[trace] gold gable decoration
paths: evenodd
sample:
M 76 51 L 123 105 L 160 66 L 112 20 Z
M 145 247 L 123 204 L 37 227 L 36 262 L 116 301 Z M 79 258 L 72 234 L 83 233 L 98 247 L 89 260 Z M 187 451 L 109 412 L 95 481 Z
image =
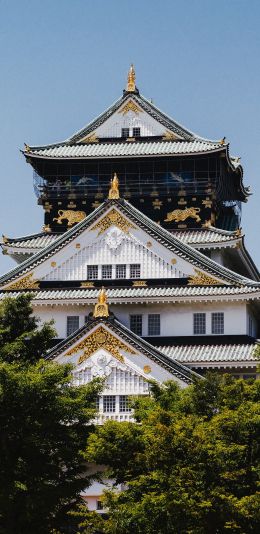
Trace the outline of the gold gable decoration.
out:
M 105 349 L 111 354 L 118 360 L 124 364 L 124 359 L 119 350 L 122 350 L 131 354 L 136 354 L 136 352 L 131 348 L 114 336 L 109 332 L 102 326 L 100 326 L 86 338 L 79 343 L 74 347 L 67 352 L 65 356 L 71 356 L 75 354 L 80 350 L 84 350 L 84 353 L 80 356 L 78 364 L 86 360 L 97 350 L 101 348 Z
M 124 116 L 125 115 L 130 111 L 134 112 L 136 114 L 142 113 L 143 110 L 132 100 L 129 100 L 119 111 L 120 114 L 121 112 Z
M 79 142 L 83 143 L 87 143 L 85 144 L 92 143 L 97 143 L 99 142 L 99 138 L 97 136 L 95 132 L 93 132 L 93 133 L 84 138 Z
M 104 288 L 103 286 L 98 296 L 98 302 L 95 304 L 93 316 L 96 318 L 108 317 L 109 315 L 109 311 L 107 301 L 107 296 Z
M 1 289 L 6 290 L 8 290 L 6 291 L 13 290 L 34 289 L 40 288 L 39 287 L 39 281 L 34 279 L 33 277 L 33 273 L 30 273 L 19 280 L 11 283 Z
M 172 140 L 174 141 L 179 138 L 172 132 L 168 130 L 166 130 L 163 136 L 163 140 Z
M 197 269 L 194 269 L 196 274 L 195 275 L 191 275 L 188 279 L 188 285 L 223 285 L 223 282 L 220 281 L 215 278 L 208 275 Z
M 118 199 L 120 198 L 119 189 L 119 181 L 116 173 L 114 173 L 114 177 L 111 180 L 109 192 L 108 198 L 111 199 Z
M 107 213 L 97 224 L 93 226 L 91 230 L 94 230 L 98 229 L 99 231 L 98 235 L 104 233 L 107 229 L 113 225 L 117 226 L 120 229 L 125 233 L 128 233 L 130 228 L 137 228 L 131 223 L 122 215 L 115 209 L 113 209 Z

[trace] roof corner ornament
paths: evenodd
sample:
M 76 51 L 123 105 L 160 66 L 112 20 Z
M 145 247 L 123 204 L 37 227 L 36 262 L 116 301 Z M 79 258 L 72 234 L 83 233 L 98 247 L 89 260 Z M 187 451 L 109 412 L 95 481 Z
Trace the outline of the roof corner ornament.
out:
M 94 310 L 93 317 L 98 318 L 108 317 L 109 315 L 109 311 L 107 301 L 107 296 L 104 288 L 103 286 L 98 296 L 98 301 L 95 305 Z
M 3 243 L 5 244 L 9 242 L 9 240 L 7 236 L 3 234 L 2 235 Z
M 136 78 L 135 73 L 134 66 L 135 65 L 131 64 L 128 74 L 126 90 L 128 92 L 134 92 L 136 89 L 136 83 L 135 85 Z
M 25 146 L 24 151 L 27 153 L 31 151 L 31 150 L 30 146 L 28 144 L 24 143 L 24 148 Z
M 219 142 L 220 145 L 224 145 L 226 140 L 226 137 L 223 137 Z
M 111 199 L 118 199 L 120 198 L 119 189 L 119 181 L 116 173 L 114 173 L 114 176 L 112 180 L 111 178 L 111 181 L 108 198 Z

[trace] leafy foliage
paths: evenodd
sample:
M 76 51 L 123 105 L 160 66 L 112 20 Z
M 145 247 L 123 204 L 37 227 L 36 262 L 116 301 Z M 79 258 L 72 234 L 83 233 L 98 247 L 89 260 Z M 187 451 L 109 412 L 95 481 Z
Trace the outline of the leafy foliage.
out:
M 67 365 L 59 365 L 39 358 L 50 344 L 53 333 L 52 325 L 46 324 L 39 330 L 37 321 L 31 315 L 30 298 L 22 296 L 16 299 L 6 299 L 1 306 L 0 315 L 0 494 L 0 533 L 48 533 L 68 523 L 67 511 L 70 507 L 72 500 L 76 501 L 82 489 L 88 485 L 88 479 L 84 472 L 86 468 L 81 451 L 84 447 L 91 428 L 88 424 L 93 417 L 96 396 L 100 389 L 100 383 L 93 383 L 86 387 L 72 387 L 71 382 L 71 367 Z
M 85 459 L 108 465 L 109 476 L 114 476 L 116 483 L 125 483 L 128 488 L 120 493 L 116 491 L 107 492 L 105 499 L 110 511 L 108 520 L 104 522 L 102 532 L 113 534 L 143 533 L 174 534 L 209 534 L 229 532 L 248 533 L 258 532 L 260 527 L 259 498 L 259 430 L 260 422 L 259 411 L 260 381 L 245 381 L 213 374 L 182 391 L 172 381 L 162 387 L 154 385 L 151 399 L 138 399 L 136 406 L 137 423 L 118 423 L 110 421 L 90 436 Z

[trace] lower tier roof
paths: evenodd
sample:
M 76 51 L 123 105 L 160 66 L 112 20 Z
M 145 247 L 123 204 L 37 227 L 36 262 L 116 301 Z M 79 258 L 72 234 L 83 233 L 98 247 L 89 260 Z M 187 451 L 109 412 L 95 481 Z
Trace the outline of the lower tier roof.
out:
M 206 345 L 201 345 L 197 346 L 191 345 L 169 346 L 159 346 L 158 349 L 169 357 L 185 365 L 195 364 L 196 367 L 205 366 L 205 364 L 213 364 L 212 367 L 222 367 L 224 363 L 233 365 L 237 363 L 244 366 L 246 365 L 255 367 L 257 364 L 257 359 L 255 355 L 256 344 L 221 344 L 213 345 L 210 344 Z
M 247 299 L 245 300 L 259 299 L 260 295 L 260 286 L 222 286 L 185 286 L 163 287 L 148 287 L 142 286 L 138 287 L 115 287 L 106 289 L 108 300 L 110 304 L 135 302 L 161 302 L 165 301 L 172 302 L 180 300 L 200 300 L 200 298 L 212 300 L 212 297 L 217 297 L 217 300 L 226 300 Z M 83 288 L 25 290 L 19 291 L 0 291 L 0 299 L 10 296 L 15 297 L 22 293 L 26 292 L 33 295 L 33 301 L 38 302 L 52 301 L 63 304 L 67 301 L 82 304 L 92 304 L 96 302 L 100 289 L 99 287 L 91 289 L 82 287 Z

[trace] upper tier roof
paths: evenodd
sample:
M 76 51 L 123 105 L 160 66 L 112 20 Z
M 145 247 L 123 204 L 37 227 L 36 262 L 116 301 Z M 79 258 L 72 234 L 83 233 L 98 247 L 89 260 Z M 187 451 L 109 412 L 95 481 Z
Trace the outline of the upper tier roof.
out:
M 167 115 L 140 94 L 134 82 L 133 86 L 128 84 L 122 96 L 96 118 L 64 141 L 40 146 L 25 146 L 24 154 L 28 157 L 55 158 L 94 158 L 136 156 L 198 154 L 218 151 L 229 148 L 224 138 L 218 141 L 206 139 L 188 129 Z M 238 159 L 229 159 L 231 166 L 235 169 L 240 166 Z M 122 138 L 122 128 L 130 128 L 126 139 Z M 140 137 L 135 133 L 134 128 L 140 128 Z M 128 144 L 128 140 L 135 141 Z

